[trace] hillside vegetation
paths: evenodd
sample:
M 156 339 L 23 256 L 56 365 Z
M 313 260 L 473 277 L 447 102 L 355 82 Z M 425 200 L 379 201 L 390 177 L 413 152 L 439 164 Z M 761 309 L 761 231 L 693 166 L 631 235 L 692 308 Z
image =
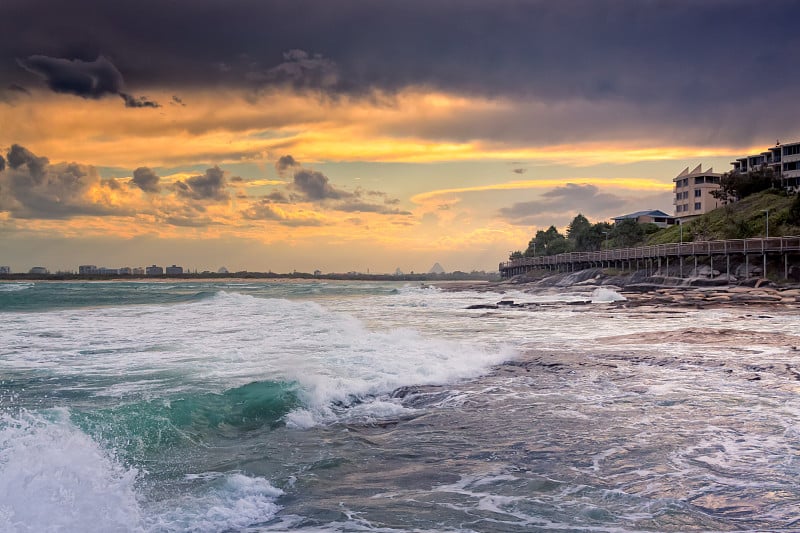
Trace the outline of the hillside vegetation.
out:
M 605 222 L 592 223 L 581 214 L 577 215 L 566 229 L 566 235 L 562 234 L 552 225 L 546 230 L 539 230 L 529 243 L 527 249 L 512 252 L 508 259 L 556 254 L 574 251 L 594 251 L 604 249 L 633 247 L 671 243 L 731 239 L 741 239 L 767 236 L 767 209 L 769 213 L 769 237 L 800 235 L 800 197 L 774 188 L 748 195 L 738 202 L 731 203 L 683 224 L 661 229 L 654 224 L 639 224 L 633 219 L 624 220 L 616 224 Z
M 780 191 L 771 189 L 748 196 L 737 202 L 724 206 L 683 224 L 683 242 L 729 239 L 740 239 L 766 236 L 767 217 L 765 210 L 769 210 L 769 237 L 796 235 L 800 235 L 800 201 L 797 195 L 790 195 Z M 646 238 L 643 244 L 648 245 L 680 242 L 682 229 L 676 225 L 650 234 Z

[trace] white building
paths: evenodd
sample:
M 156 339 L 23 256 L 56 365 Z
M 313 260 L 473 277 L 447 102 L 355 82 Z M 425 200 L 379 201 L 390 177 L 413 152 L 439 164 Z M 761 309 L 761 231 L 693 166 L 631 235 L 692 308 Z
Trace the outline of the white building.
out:
M 98 267 L 95 265 L 80 265 L 78 269 L 78 275 L 93 275 L 98 273 Z
M 702 171 L 702 165 L 699 165 L 689 173 L 689 166 L 673 179 L 674 185 L 674 192 L 673 203 L 675 207 L 675 217 L 682 220 L 687 218 L 701 215 L 723 205 L 722 201 L 714 197 L 711 193 L 720 188 L 720 180 L 722 174 L 713 172 L 713 168 Z
M 11 268 L 8 266 L 0 266 L 0 275 L 11 274 Z
M 800 141 L 788 143 L 779 143 L 763 152 L 739 158 L 732 162 L 733 173 L 743 173 L 760 170 L 764 168 L 771 168 L 780 181 L 783 188 L 790 190 L 800 190 Z

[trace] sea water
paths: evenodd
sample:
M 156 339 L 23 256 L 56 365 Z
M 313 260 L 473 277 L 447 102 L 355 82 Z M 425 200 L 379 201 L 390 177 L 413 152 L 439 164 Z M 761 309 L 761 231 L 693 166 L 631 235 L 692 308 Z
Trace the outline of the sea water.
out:
M 0 531 L 26 532 L 197 531 L 800 531 L 800 366 L 796 310 L 697 310 L 621 308 L 616 294 L 454 292 L 398 282 L 211 282 L 3 283 L 0 295 Z M 467 309 L 508 299 L 531 304 L 527 308 Z

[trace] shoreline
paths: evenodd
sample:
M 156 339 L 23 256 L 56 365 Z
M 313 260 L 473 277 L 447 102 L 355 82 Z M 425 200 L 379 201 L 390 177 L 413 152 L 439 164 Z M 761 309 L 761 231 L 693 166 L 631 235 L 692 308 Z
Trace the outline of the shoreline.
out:
M 800 284 L 795 283 L 777 284 L 765 278 L 748 278 L 737 284 L 706 278 L 677 278 L 661 276 L 648 276 L 642 271 L 624 275 L 610 274 L 600 269 L 588 269 L 581 271 L 540 276 L 523 275 L 498 282 L 486 282 L 478 284 L 462 283 L 457 286 L 440 287 L 444 290 L 470 290 L 480 292 L 496 292 L 503 294 L 510 290 L 533 294 L 557 291 L 586 295 L 586 299 L 571 303 L 571 305 L 592 304 L 592 293 L 599 288 L 611 290 L 622 296 L 625 300 L 603 302 L 614 308 L 659 307 L 701 309 L 742 306 L 800 308 Z M 507 307 L 536 308 L 543 304 L 528 304 L 502 300 L 495 306 L 488 306 L 484 308 Z

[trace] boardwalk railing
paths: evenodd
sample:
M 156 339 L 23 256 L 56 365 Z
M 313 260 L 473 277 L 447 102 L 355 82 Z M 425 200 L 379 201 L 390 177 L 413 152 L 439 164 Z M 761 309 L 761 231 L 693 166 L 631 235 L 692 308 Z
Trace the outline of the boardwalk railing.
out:
M 645 259 L 675 258 L 739 254 L 743 255 L 756 254 L 786 254 L 800 251 L 800 236 L 757 238 L 694 242 L 678 244 L 666 244 L 629 248 L 613 249 L 590 252 L 571 252 L 548 256 L 525 257 L 501 263 L 499 267 L 501 275 L 506 276 L 537 268 L 548 268 L 564 266 L 586 265 Z

